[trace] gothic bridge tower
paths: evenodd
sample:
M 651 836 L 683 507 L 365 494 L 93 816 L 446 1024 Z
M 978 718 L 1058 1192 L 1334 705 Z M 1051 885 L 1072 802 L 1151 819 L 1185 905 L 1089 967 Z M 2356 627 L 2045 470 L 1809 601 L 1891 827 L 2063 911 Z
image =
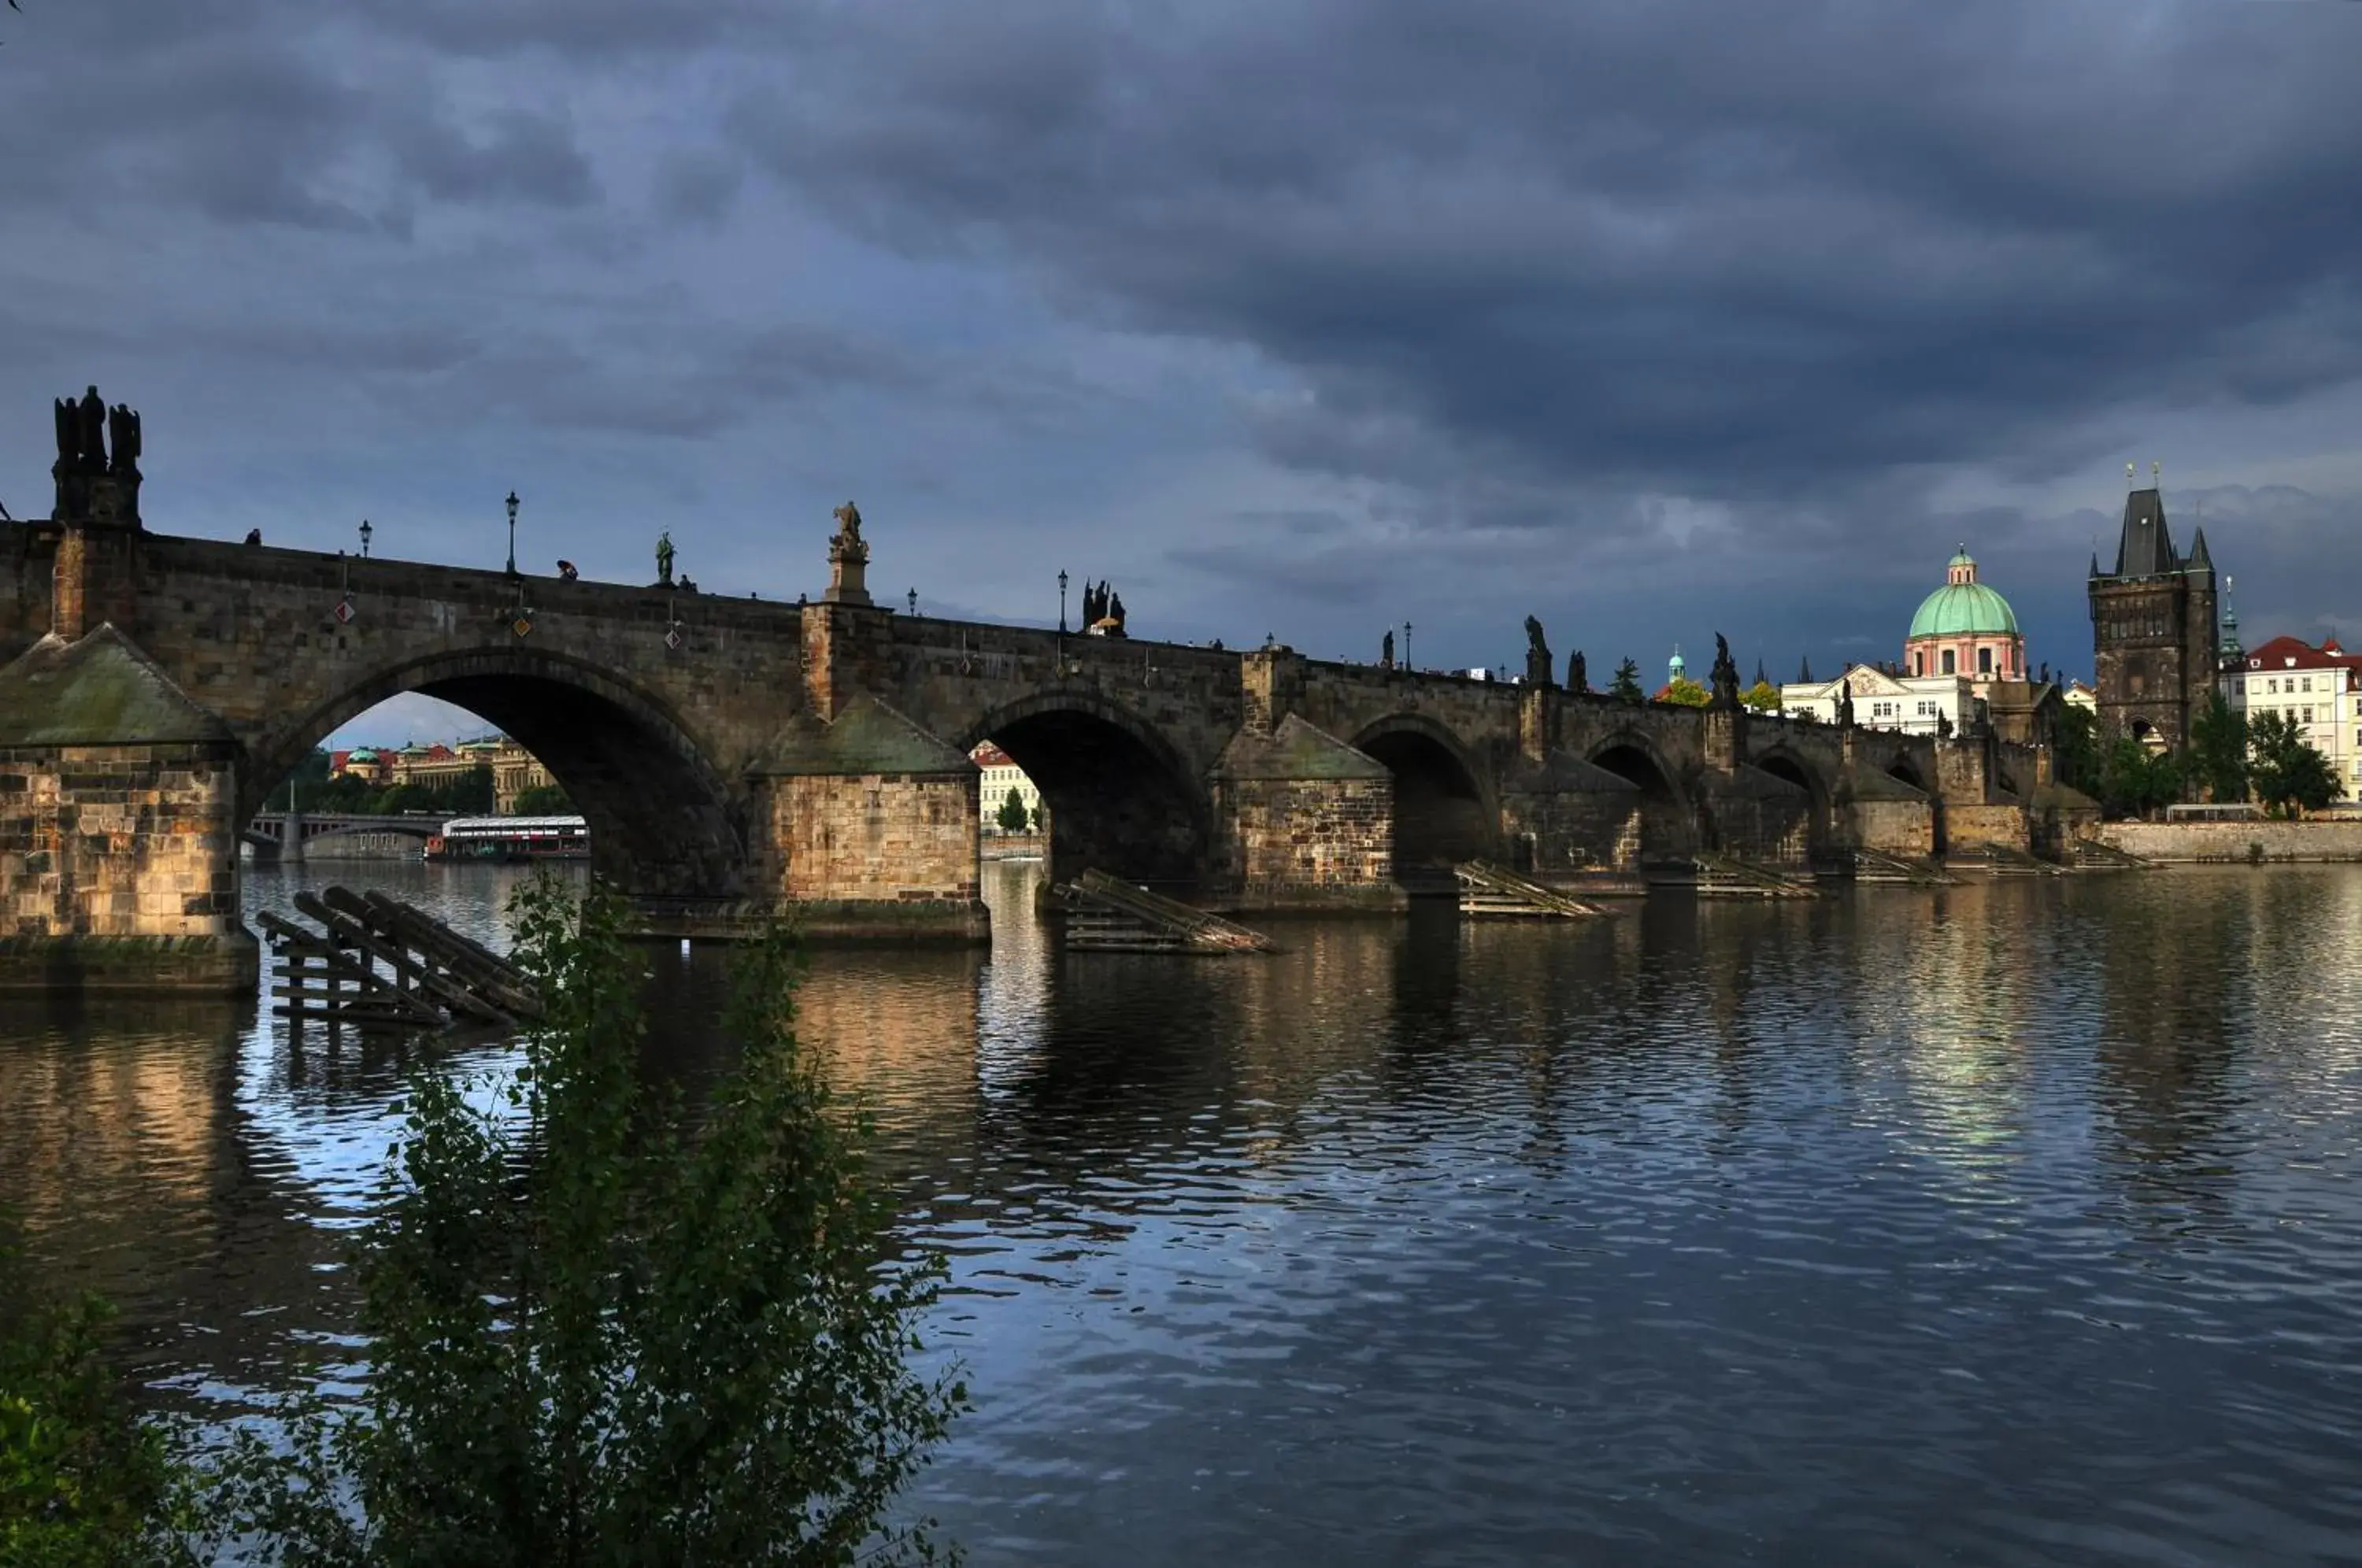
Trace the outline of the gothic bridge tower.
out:
M 2220 662 L 2215 573 L 2202 526 L 2187 557 L 2176 553 L 2153 466 L 2152 487 L 2129 491 L 2114 572 L 2103 573 L 2095 553 L 2087 589 L 2094 635 L 2097 715 L 2103 730 L 2180 747 L 2187 742 L 2191 721 L 2215 686 Z

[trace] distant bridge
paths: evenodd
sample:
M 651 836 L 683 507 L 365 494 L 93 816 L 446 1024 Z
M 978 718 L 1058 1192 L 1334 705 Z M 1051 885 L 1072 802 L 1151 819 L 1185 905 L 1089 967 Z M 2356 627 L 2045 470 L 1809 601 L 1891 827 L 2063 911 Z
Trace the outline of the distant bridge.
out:
M 307 845 L 334 837 L 397 836 L 424 842 L 438 834 L 447 817 L 441 813 L 370 814 L 265 812 L 255 814 L 241 831 L 241 841 L 255 847 L 258 859 L 302 861 Z

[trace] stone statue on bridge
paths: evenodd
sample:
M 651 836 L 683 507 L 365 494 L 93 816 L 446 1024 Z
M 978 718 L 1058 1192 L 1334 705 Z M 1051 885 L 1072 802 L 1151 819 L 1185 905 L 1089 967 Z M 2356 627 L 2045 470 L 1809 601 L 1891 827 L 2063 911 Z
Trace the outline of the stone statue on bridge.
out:
M 659 586 L 672 586 L 674 579 L 675 549 L 667 529 L 660 536 L 656 547 L 656 558 Z
M 1389 629 L 1385 634 L 1382 639 L 1380 668 L 1390 670 L 1395 668 L 1396 643 L 1393 631 Z
M 1739 678 L 1726 638 L 1717 632 L 1716 638 L 1717 653 L 1710 673 L 1712 701 L 1716 705 L 1732 707 L 1739 704 Z
M 869 550 L 861 535 L 861 516 L 855 503 L 849 500 L 832 513 L 839 526 L 831 542 L 829 558 L 833 563 L 844 560 L 865 563 L 869 559 Z
M 1530 686 L 1548 687 L 1552 681 L 1552 660 L 1545 640 L 1543 624 L 1533 615 L 1529 614 L 1524 623 L 1529 643 L 1527 657 L 1526 683 Z
M 1571 654 L 1567 671 L 1566 685 L 1569 690 L 1580 693 L 1588 691 L 1587 672 L 1584 654 L 1579 649 Z
M 126 404 L 117 403 L 108 412 L 108 428 L 113 456 L 111 472 L 123 475 L 136 475 L 138 460 L 141 452 L 140 417 Z
M 1841 728 L 1854 727 L 1855 718 L 1849 682 L 1840 679 L 1835 696 L 1835 717 L 1837 725 Z
M 80 467 L 83 472 L 94 475 L 105 473 L 107 458 L 105 444 L 106 408 L 94 385 L 90 385 L 77 409 L 77 433 Z

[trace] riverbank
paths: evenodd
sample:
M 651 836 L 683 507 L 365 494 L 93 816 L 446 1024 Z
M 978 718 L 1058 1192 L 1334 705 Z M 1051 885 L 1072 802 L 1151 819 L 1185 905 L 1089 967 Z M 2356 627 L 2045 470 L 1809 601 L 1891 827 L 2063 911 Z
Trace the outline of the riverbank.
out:
M 2104 824 L 2096 836 L 2114 848 L 2159 863 L 2330 863 L 2362 862 L 2362 820 L 2271 822 L 2118 823 Z

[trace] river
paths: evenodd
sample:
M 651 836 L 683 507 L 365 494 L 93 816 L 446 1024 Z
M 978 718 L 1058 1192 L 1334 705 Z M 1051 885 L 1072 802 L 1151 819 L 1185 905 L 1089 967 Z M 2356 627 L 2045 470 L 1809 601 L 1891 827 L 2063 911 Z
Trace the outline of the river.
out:
M 1036 865 L 988 865 L 997 940 L 986 953 L 821 952 L 802 1002 L 805 1035 L 874 1100 L 907 1228 L 952 1254 L 955 1276 L 929 1337 L 967 1365 L 976 1404 L 912 1496 L 982 1563 L 2277 1563 L 2362 1562 L 2362 867 L 2198 869 L 1854 891 L 1805 905 L 1655 900 L 1584 926 L 1359 922 L 1280 924 L 1283 955 L 1224 960 L 1058 953 L 1027 915 Z M 0 1011 L 0 1198 L 24 1214 L 43 1275 L 114 1297 L 147 1397 L 171 1410 L 233 1413 L 346 1332 L 341 1235 L 362 1215 L 394 1126 L 387 1108 L 414 1056 L 483 1070 L 511 1059 L 504 1042 L 398 1046 L 301 1039 L 251 1004 Z M 498 941 L 508 871 L 388 864 L 251 871 L 248 906 L 284 908 L 297 886 L 366 879 Z M 655 949 L 650 1071 L 694 1079 L 715 1069 L 723 951 Z

